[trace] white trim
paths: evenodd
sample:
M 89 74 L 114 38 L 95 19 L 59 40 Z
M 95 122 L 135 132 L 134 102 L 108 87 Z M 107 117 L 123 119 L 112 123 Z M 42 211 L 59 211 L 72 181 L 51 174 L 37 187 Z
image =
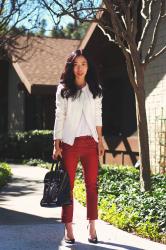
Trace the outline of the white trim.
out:
M 23 72 L 21 68 L 18 63 L 19 62 L 14 62 L 12 64 L 18 75 L 22 82 L 25 86 L 29 93 L 31 94 L 31 85 L 27 78 Z M 13 62 L 14 61 L 13 59 L 15 58 L 12 58 Z
M 92 23 L 89 28 L 81 42 L 79 46 L 79 49 L 84 49 L 86 46 L 89 40 L 98 24 L 96 23 Z

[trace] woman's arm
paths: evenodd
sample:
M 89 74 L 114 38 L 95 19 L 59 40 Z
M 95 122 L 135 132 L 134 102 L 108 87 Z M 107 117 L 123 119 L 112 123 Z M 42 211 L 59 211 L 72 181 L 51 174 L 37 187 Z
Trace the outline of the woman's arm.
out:
M 104 154 L 104 149 L 102 135 L 102 97 L 96 97 L 95 101 L 96 115 L 96 129 L 98 136 L 98 150 L 99 156 L 103 156 Z
M 64 122 L 66 115 L 66 99 L 61 96 L 61 90 L 63 86 L 60 84 L 57 89 L 56 96 L 56 101 L 55 118 L 54 129 L 53 138 L 54 140 L 61 139 L 62 139 L 63 128 Z
M 62 151 L 61 147 L 60 143 L 61 144 L 63 129 L 64 122 L 66 115 L 66 101 L 61 95 L 61 93 L 62 85 L 59 85 L 57 89 L 56 96 L 56 102 L 55 119 L 54 127 L 53 140 L 54 141 L 53 143 L 54 147 L 53 152 L 53 157 L 54 159 L 58 157 L 58 154 L 61 158 L 62 157 L 61 153 Z
M 102 127 L 102 97 L 98 97 L 98 95 L 95 99 L 95 111 L 96 125 L 98 127 Z
M 104 149 L 102 135 L 102 126 L 96 126 L 96 128 L 98 136 L 98 150 L 99 156 L 103 156 L 104 154 Z

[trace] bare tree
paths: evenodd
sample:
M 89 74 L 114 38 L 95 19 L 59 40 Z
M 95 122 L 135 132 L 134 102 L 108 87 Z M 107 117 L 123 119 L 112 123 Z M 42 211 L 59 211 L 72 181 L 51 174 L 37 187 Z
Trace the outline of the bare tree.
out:
M 40 24 L 40 19 L 39 21 L 40 13 L 40 7 L 38 3 L 38 1 L 28 0 L 0 0 L 0 59 L 5 58 L 12 54 L 14 56 L 15 60 L 20 59 L 21 59 L 21 51 L 25 52 L 25 48 L 27 48 L 29 44 L 28 45 L 30 35 L 32 35 L 33 30 L 35 30 Z M 26 35 L 26 39 L 24 39 L 24 43 L 20 46 L 19 42 L 18 44 L 18 38 L 22 35 Z
M 144 191 L 150 190 L 151 185 L 150 178 L 150 164 L 148 135 L 147 120 L 145 104 L 145 97 L 144 78 L 146 66 L 160 55 L 166 51 L 166 46 L 155 52 L 158 33 L 161 23 L 166 19 L 166 0 L 103 0 L 102 2 L 93 0 L 86 1 L 82 0 L 40 0 L 42 5 L 46 8 L 52 17 L 55 23 L 58 23 L 64 15 L 68 15 L 74 19 L 78 20 L 80 22 L 96 22 L 105 35 L 108 37 L 109 41 L 115 43 L 122 51 L 125 57 L 129 78 L 135 93 L 137 114 L 137 120 L 139 143 L 140 163 L 141 161 L 140 172 L 140 176 L 141 190 Z M 142 49 L 147 38 L 149 29 L 151 29 L 151 40 L 148 48 L 143 56 Z M 138 14 L 141 19 L 142 27 L 141 35 L 138 41 Z M 155 16 L 155 23 L 153 22 Z M 153 15 L 154 11 L 155 15 Z

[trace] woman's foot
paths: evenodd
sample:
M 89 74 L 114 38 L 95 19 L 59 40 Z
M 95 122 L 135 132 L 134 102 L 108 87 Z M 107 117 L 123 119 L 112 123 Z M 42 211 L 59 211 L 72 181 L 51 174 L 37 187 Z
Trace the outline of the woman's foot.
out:
M 70 244 L 74 244 L 75 242 L 75 241 L 73 233 L 72 223 L 65 223 L 65 234 L 64 239 L 66 243 Z
M 88 241 L 91 243 L 98 243 L 98 242 L 95 226 L 95 220 L 90 220 L 89 223 L 88 227 L 89 233 Z

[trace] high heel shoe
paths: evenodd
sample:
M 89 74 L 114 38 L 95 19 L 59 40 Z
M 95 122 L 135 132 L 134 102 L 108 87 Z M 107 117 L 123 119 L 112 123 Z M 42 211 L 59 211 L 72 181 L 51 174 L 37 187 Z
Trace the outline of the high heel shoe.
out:
M 96 236 L 93 238 L 88 237 L 88 242 L 90 243 L 97 244 L 98 242 L 98 240 L 97 235 L 95 230 L 95 232 Z M 88 225 L 87 228 L 88 229 L 90 225 Z
M 97 244 L 98 242 L 97 235 L 93 238 L 88 238 L 89 243 Z
M 64 228 L 64 239 L 65 243 L 70 244 L 75 244 L 75 239 L 73 239 L 75 238 L 71 239 L 66 236 L 66 228 Z
M 75 244 L 75 239 L 69 239 L 65 237 L 64 239 L 65 243 L 70 244 Z

